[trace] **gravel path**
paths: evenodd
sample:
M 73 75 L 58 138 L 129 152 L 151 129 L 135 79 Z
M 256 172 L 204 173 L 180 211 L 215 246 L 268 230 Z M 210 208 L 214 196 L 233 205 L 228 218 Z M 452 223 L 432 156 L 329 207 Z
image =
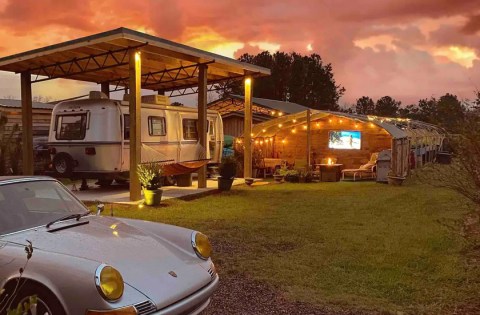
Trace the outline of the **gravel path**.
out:
M 239 315 L 276 314 L 329 315 L 362 315 L 362 313 L 347 311 L 335 311 L 327 309 L 321 309 L 309 304 L 297 302 L 292 302 L 285 299 L 281 293 L 268 285 L 241 275 L 221 275 L 220 284 L 219 288 L 213 296 L 211 304 L 202 315 Z

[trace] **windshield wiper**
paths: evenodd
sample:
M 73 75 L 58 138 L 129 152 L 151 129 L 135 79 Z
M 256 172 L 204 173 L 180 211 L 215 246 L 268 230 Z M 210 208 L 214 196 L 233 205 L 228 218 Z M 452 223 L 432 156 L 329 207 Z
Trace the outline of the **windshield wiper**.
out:
M 46 225 L 46 228 L 48 228 L 52 225 L 57 222 L 73 219 L 75 219 L 79 222 L 80 218 L 88 215 L 92 212 L 90 211 L 86 211 L 88 212 L 82 213 L 70 214 L 59 218 L 54 220 L 50 222 Z

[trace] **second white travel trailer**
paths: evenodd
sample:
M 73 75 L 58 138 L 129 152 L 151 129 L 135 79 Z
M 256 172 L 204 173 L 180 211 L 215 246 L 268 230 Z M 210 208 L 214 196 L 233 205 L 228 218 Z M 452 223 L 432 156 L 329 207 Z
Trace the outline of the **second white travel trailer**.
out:
M 102 92 L 91 92 L 88 99 L 59 102 L 52 113 L 48 144 L 52 158 L 50 168 L 52 176 L 59 177 L 81 179 L 97 179 L 100 186 L 110 185 L 115 180 L 120 183 L 128 180 L 130 168 L 129 157 L 130 146 L 129 145 L 130 131 L 128 102 L 109 99 Z M 167 176 L 174 176 L 191 173 L 207 163 L 216 164 L 221 161 L 223 145 L 223 128 L 221 116 L 215 111 L 207 110 L 207 149 L 201 150 L 197 125 L 198 113 L 196 108 L 181 106 L 171 106 L 168 97 L 158 95 L 142 96 L 141 113 L 141 150 L 142 162 L 157 162 L 163 164 Z

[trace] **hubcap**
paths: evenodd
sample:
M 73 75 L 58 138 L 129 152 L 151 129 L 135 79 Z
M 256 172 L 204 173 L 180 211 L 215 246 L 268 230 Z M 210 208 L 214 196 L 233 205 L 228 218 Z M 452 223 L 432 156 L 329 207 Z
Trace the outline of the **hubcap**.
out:
M 55 164 L 55 168 L 58 173 L 65 173 L 67 168 L 66 161 L 62 159 L 62 160 L 56 162 Z

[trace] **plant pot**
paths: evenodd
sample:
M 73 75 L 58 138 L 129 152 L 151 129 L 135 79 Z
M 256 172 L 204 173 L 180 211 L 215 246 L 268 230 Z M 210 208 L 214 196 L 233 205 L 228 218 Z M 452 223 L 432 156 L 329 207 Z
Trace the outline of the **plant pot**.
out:
M 388 180 L 388 184 L 395 186 L 401 186 L 405 180 L 407 178 L 403 177 L 391 176 L 387 176 Z
M 254 180 L 254 178 L 245 178 L 245 183 L 249 186 L 251 186 L 253 184 Z
M 219 177 L 218 180 L 218 189 L 221 191 L 228 191 L 231 189 L 234 179 L 235 178 L 227 178 Z
M 304 176 L 300 176 L 299 179 L 299 183 L 306 183 L 307 182 L 307 178 Z
M 273 174 L 274 180 L 275 182 L 280 183 L 282 182 L 284 177 L 283 175 L 279 175 L 275 174 L 274 176 Z
M 156 206 L 160 205 L 163 192 L 163 190 L 161 189 L 150 190 L 144 189 L 144 195 L 145 205 L 152 206 Z

